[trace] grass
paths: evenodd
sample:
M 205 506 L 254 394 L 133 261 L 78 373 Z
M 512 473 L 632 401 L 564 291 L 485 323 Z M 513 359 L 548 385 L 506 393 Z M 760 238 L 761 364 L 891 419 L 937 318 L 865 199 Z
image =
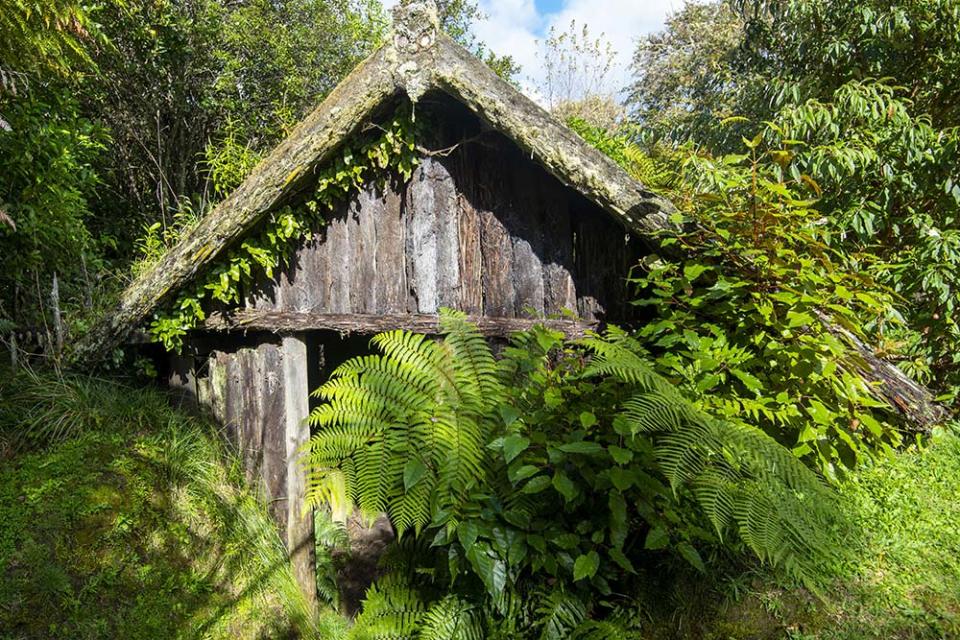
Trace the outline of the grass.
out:
M 0 572 L 0 638 L 236 638 L 333 637 L 341 634 L 343 623 L 333 612 L 317 617 L 311 614 L 297 588 L 281 542 L 263 504 L 243 484 L 241 466 L 224 449 L 212 427 L 171 409 L 164 395 L 91 378 L 28 374 L 13 376 L 0 372 Z
M 714 640 L 778 638 L 830 640 L 933 639 L 960 638 L 960 437 L 947 432 L 937 435 L 929 446 L 921 450 L 912 449 L 858 471 L 840 490 L 841 503 L 853 522 L 847 565 L 842 570 L 843 577 L 819 599 L 800 588 L 784 588 L 764 570 L 741 573 L 720 584 L 680 584 L 671 596 L 676 608 L 651 624 L 652 638 L 692 637 Z

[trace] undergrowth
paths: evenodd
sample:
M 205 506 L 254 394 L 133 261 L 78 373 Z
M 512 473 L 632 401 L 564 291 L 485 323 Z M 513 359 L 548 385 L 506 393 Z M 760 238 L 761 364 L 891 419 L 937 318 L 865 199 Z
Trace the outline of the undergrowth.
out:
M 179 638 L 332 637 L 343 624 L 333 612 L 318 620 L 310 614 L 289 567 L 281 540 L 261 501 L 243 486 L 241 466 L 222 446 L 220 436 L 203 423 L 171 409 L 165 395 L 92 378 L 3 373 L 0 377 L 0 433 L 6 446 L 0 480 L 0 638 Z
M 716 577 L 713 585 L 695 584 L 679 585 L 672 597 L 662 592 L 657 596 L 671 599 L 671 606 L 654 623 L 651 638 L 697 637 L 712 640 L 780 638 L 829 640 L 932 639 L 960 637 L 960 505 L 955 498 L 960 481 L 960 439 L 955 428 L 935 436 L 927 449 L 913 448 L 858 471 L 839 487 L 841 507 L 850 514 L 854 528 L 861 532 L 857 539 L 848 541 L 852 551 L 843 576 L 819 600 L 801 589 L 786 588 L 766 572 L 742 572 L 724 580 Z

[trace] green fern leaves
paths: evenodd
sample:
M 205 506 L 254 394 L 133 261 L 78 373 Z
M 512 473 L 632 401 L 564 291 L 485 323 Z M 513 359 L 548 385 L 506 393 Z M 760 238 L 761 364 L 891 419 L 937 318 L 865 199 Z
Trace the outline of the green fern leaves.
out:
M 723 422 L 704 413 L 653 372 L 636 341 L 620 330 L 614 329 L 602 337 L 584 339 L 583 344 L 596 355 L 586 371 L 587 375 L 610 375 L 635 387 L 636 391 L 623 405 L 622 417 L 626 419 L 631 435 L 644 434 L 653 439 L 655 455 L 659 468 L 675 491 L 688 490 L 721 537 L 734 533 L 761 559 L 784 567 L 797 578 L 813 584 L 825 573 L 836 559 L 836 549 L 830 529 L 837 513 L 835 497 L 822 480 L 804 466 L 786 449 L 761 430 L 744 424 Z
M 309 445 L 308 463 L 313 470 L 307 496 L 310 503 L 356 504 L 366 515 L 388 512 L 399 536 L 411 529 L 418 533 L 430 523 L 436 511 L 455 511 L 484 475 L 485 448 L 493 431 L 493 417 L 505 398 L 494 358 L 482 335 L 459 314 L 444 313 L 441 324 L 442 342 L 405 331 L 384 332 L 371 340 L 381 354 L 354 358 L 338 368 L 314 394 L 326 402 L 312 413 L 310 421 L 317 430 Z
M 636 624 L 613 619 L 623 594 L 634 591 L 654 558 L 669 554 L 700 572 L 707 569 L 700 551 L 723 545 L 746 550 L 813 586 L 836 565 L 835 505 L 830 488 L 779 444 L 756 428 L 712 419 L 654 371 L 646 353 L 629 334 L 615 327 L 572 345 L 542 326 L 516 336 L 498 362 L 484 338 L 460 313 L 443 312 L 440 340 L 397 330 L 379 335 L 371 341 L 378 353 L 352 359 L 337 369 L 315 394 L 325 402 L 310 416 L 316 431 L 309 445 L 309 501 L 345 512 L 355 505 L 369 516 L 385 511 L 403 539 L 404 558 L 371 593 L 355 630 L 356 638 L 523 637 L 562 638 L 635 637 Z

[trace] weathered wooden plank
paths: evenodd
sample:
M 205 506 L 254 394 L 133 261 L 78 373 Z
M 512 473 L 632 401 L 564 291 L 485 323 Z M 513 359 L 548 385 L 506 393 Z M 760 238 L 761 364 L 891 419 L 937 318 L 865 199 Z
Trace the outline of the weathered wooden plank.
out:
M 541 204 L 538 199 L 540 176 L 529 163 L 511 164 L 509 179 L 504 183 L 511 186 L 512 197 L 501 209 L 501 217 L 511 236 L 513 254 L 511 259 L 514 296 L 514 313 L 521 317 L 531 313 L 542 315 L 544 311 L 544 283 L 541 257 L 545 249 L 545 243 Z
M 284 258 L 275 275 L 276 287 L 275 297 L 277 309 L 298 310 L 308 310 L 307 301 L 316 287 L 310 279 L 306 270 L 306 261 L 310 254 L 304 250 L 309 240 L 301 241 L 297 249 Z
M 435 313 L 439 307 L 438 276 L 437 215 L 436 197 L 434 180 L 431 170 L 433 163 L 425 162 L 415 169 L 406 190 L 406 221 L 407 225 L 406 250 L 408 286 L 416 302 L 415 310 L 421 313 Z
M 573 250 L 573 231 L 571 227 L 568 195 L 552 185 L 540 183 L 538 191 L 538 201 L 546 234 L 546 238 L 542 253 L 544 297 L 544 312 L 549 315 L 559 314 L 565 311 L 577 312 L 577 293 L 572 274 L 574 269 Z
M 287 528 L 288 515 L 286 475 L 287 469 L 285 406 L 285 397 L 283 385 L 284 372 L 281 350 L 276 344 L 266 342 L 258 346 L 257 350 L 260 355 L 260 419 L 262 423 L 261 476 L 269 511 L 284 534 Z
M 266 310 L 281 308 L 277 303 L 276 299 L 277 295 L 277 290 L 280 285 L 277 278 L 267 278 L 264 274 L 260 274 L 245 294 L 243 302 L 244 306 L 255 309 Z
M 327 231 L 325 227 L 313 232 L 311 237 L 303 243 L 299 251 L 300 260 L 296 283 L 302 288 L 303 294 L 297 309 L 299 311 L 323 311 L 328 309 L 329 301 L 329 286 L 330 276 L 329 255 L 325 245 Z
M 349 272 L 350 284 L 350 309 L 355 312 L 370 313 L 376 312 L 376 297 L 377 289 L 375 285 L 378 275 L 376 261 L 376 251 L 377 239 L 376 226 L 381 215 L 382 203 L 375 185 L 369 185 L 359 192 L 351 204 L 348 220 L 350 224 L 350 251 L 352 255 L 352 264 Z
M 327 288 L 327 300 L 326 309 L 331 312 L 346 313 L 351 311 L 350 286 L 351 282 L 350 273 L 353 267 L 354 256 L 350 242 L 351 223 L 349 205 L 344 204 L 337 207 L 336 213 L 332 214 L 326 229 L 326 240 L 322 248 L 326 255 L 328 268 L 325 284 Z
M 437 272 L 437 300 L 440 307 L 457 308 L 460 300 L 460 289 L 461 281 L 459 247 L 459 209 L 457 205 L 457 190 L 450 172 L 443 162 L 429 157 L 422 161 L 431 178 L 430 182 L 434 193 L 433 204 L 436 214 Z
M 439 316 L 431 314 L 333 314 L 243 310 L 229 314 L 216 314 L 209 317 L 202 327 L 206 330 L 222 332 L 257 330 L 264 330 L 276 332 L 327 330 L 345 333 L 370 334 L 396 329 L 401 329 L 435 335 L 439 329 Z M 529 329 L 536 325 L 542 325 L 562 332 L 570 338 L 582 337 L 588 330 L 595 329 L 598 325 L 594 322 L 564 319 L 543 319 L 478 316 L 472 315 L 467 318 L 476 325 L 481 333 L 490 337 L 508 337 L 515 332 Z
M 308 603 L 315 607 L 317 602 L 312 512 L 306 508 L 306 473 L 301 458 L 303 448 L 309 440 L 310 430 L 306 420 L 309 414 L 307 367 L 307 346 L 303 335 L 286 335 L 282 340 L 282 376 L 286 454 L 286 473 L 287 521 L 286 542 L 295 577 Z
M 575 239 L 574 253 L 576 262 L 574 276 L 577 293 L 577 314 L 587 320 L 596 320 L 602 317 L 606 311 L 603 305 L 603 274 L 607 267 L 606 262 L 610 255 L 610 243 L 602 240 L 602 229 L 590 212 L 576 211 L 573 220 Z
M 238 380 L 239 387 L 236 395 L 241 401 L 237 409 L 238 413 L 236 417 L 241 436 L 241 453 L 248 484 L 263 489 L 261 474 L 263 431 L 263 416 L 261 408 L 262 394 L 261 390 L 262 370 L 260 359 L 260 353 L 257 349 L 243 348 L 236 352 L 235 357 L 240 369 Z
M 243 413 L 242 398 L 242 389 L 240 379 L 242 368 L 236 353 L 218 353 L 218 357 L 223 359 L 224 376 L 223 415 L 222 421 L 237 449 L 237 453 L 242 457 L 245 444 L 245 439 L 242 429 L 242 417 Z
M 405 262 L 405 218 L 406 214 L 402 205 L 402 197 L 397 186 L 391 182 L 384 185 L 381 196 L 381 205 L 375 225 L 376 233 L 376 307 L 372 312 L 393 314 L 407 311 L 407 299 L 408 295 Z
M 515 295 L 513 287 L 512 256 L 513 252 L 512 239 L 494 212 L 485 210 L 480 212 L 481 234 L 481 248 L 483 268 L 483 310 L 485 314 L 494 317 L 512 317 L 515 311 Z
M 458 308 L 468 314 L 480 314 L 483 310 L 483 267 L 481 244 L 481 222 L 479 214 L 468 197 L 460 193 L 457 201 L 459 228 L 459 246 L 460 296 Z
M 230 361 L 226 354 L 215 352 L 209 355 L 207 359 L 207 366 L 206 387 L 208 400 L 204 403 L 218 422 L 224 426 L 227 440 L 236 450 L 239 446 L 239 441 L 236 424 L 231 422 L 228 416 L 228 393 L 230 373 L 228 367 Z

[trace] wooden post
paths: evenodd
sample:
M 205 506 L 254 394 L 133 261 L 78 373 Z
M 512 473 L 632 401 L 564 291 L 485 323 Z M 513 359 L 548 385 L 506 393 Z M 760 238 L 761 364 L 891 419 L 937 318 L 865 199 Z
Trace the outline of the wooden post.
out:
M 16 331 L 15 329 L 11 331 L 9 344 L 10 348 L 10 357 L 11 371 L 15 374 L 18 368 L 18 344 Z
M 55 358 L 59 359 L 60 355 L 62 354 L 64 341 L 62 320 L 60 307 L 59 290 L 59 282 L 55 271 L 52 278 L 52 284 L 50 297 L 53 316 L 55 341 L 54 346 L 55 354 Z
M 286 474 L 288 515 L 287 522 L 287 546 L 295 576 L 305 597 L 312 607 L 317 607 L 314 536 L 312 511 L 305 510 L 306 479 L 305 468 L 301 459 L 302 449 L 309 439 L 310 433 L 306 420 L 309 414 L 309 393 L 307 369 L 307 345 L 303 334 L 293 334 L 282 337 L 283 381 L 287 466 Z

